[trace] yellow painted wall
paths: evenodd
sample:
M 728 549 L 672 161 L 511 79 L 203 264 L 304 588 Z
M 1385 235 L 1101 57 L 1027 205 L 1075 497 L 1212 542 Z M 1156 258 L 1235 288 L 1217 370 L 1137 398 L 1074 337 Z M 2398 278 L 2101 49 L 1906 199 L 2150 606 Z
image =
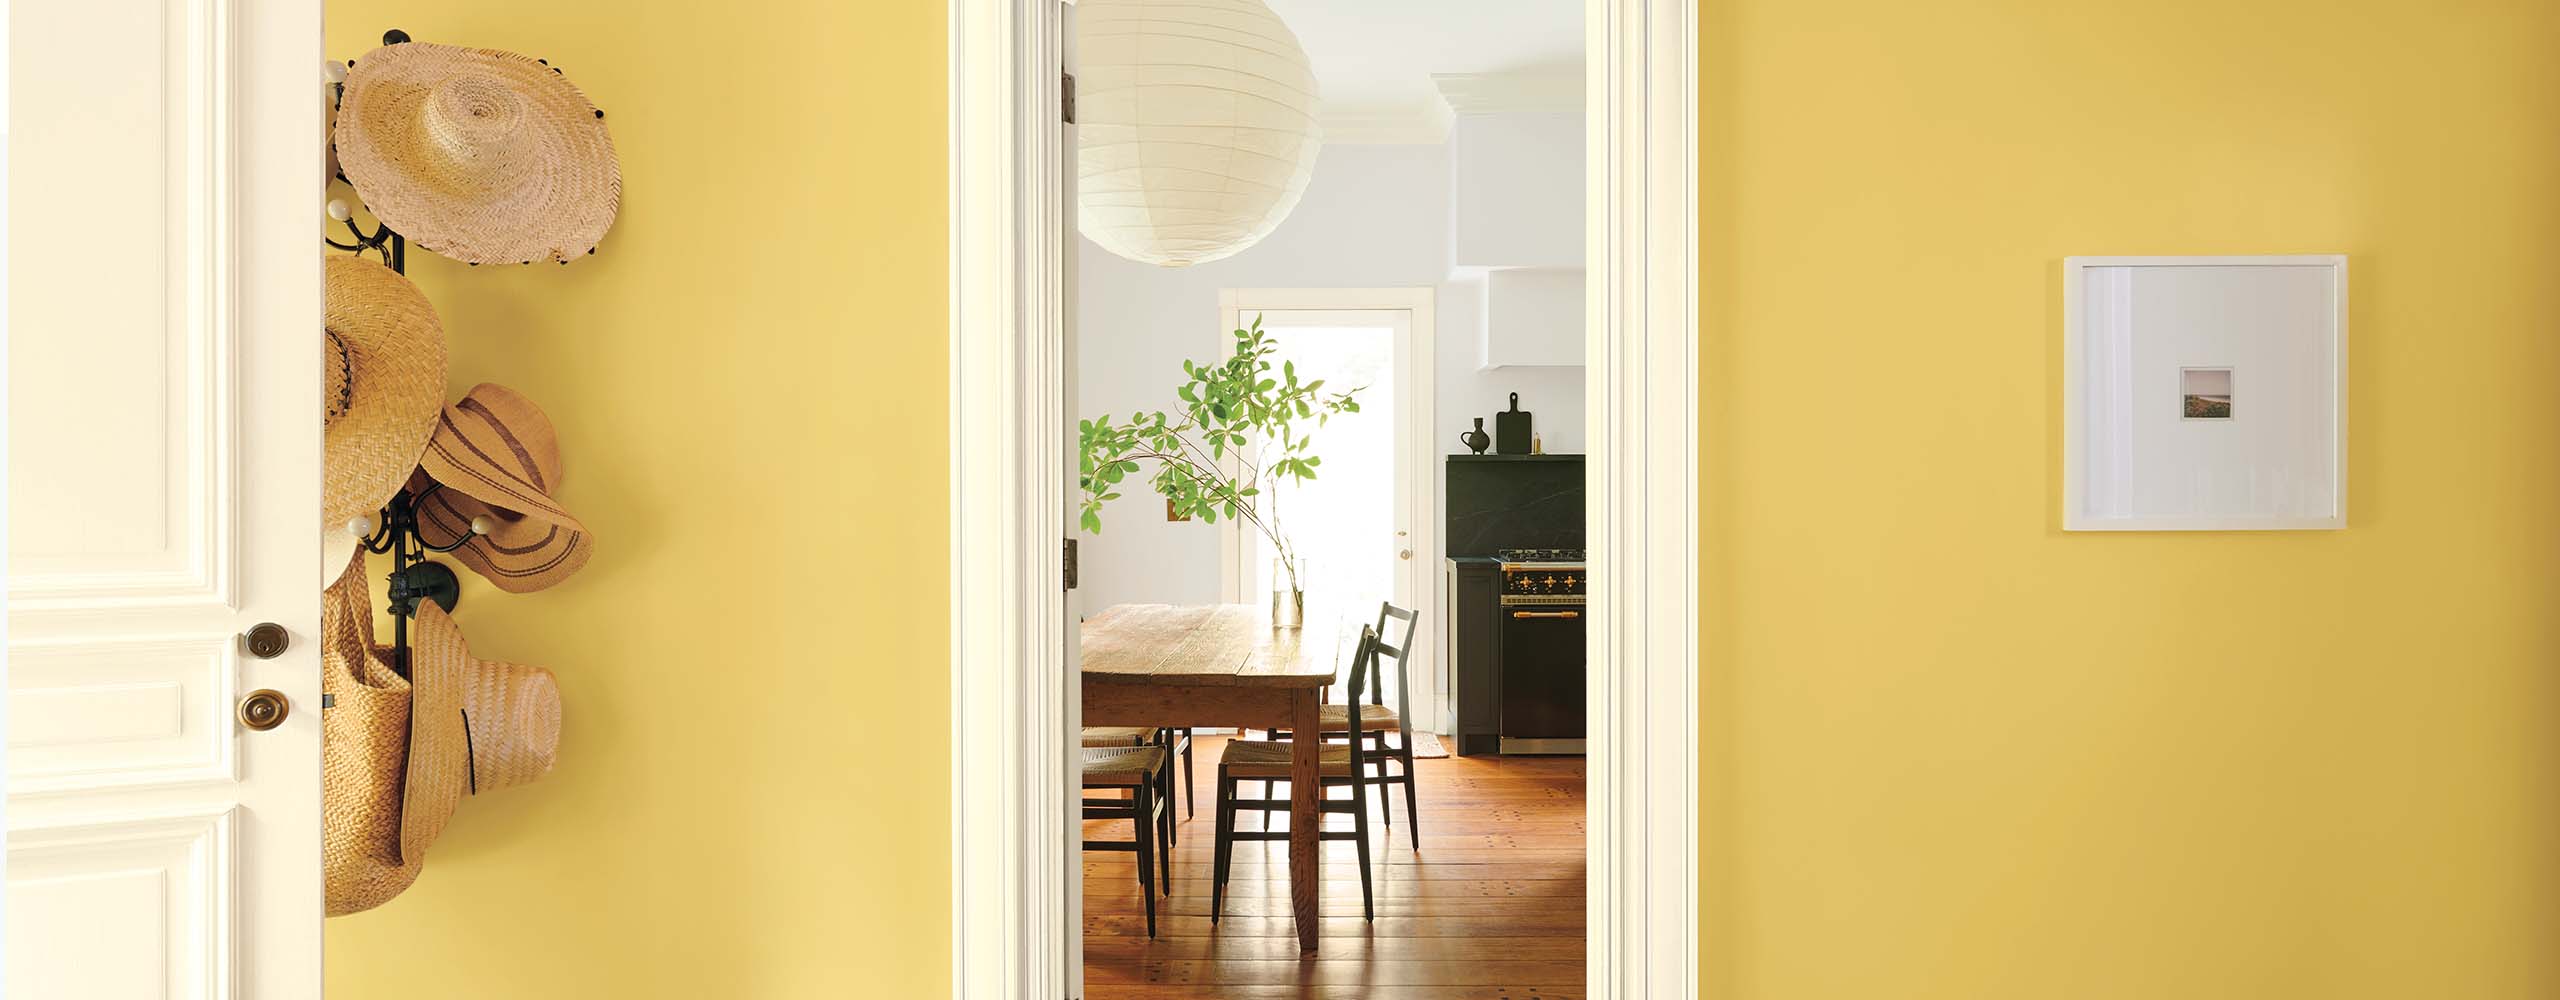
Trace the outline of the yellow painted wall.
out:
M 598 557 L 582 574 L 552 591 L 520 597 L 473 585 L 456 614 L 476 652 L 554 668 L 566 694 L 566 734 L 557 771 L 538 785 L 465 801 L 414 890 L 379 910 L 328 922 L 328 991 L 336 1000 L 929 996 L 948 993 L 947 653 L 944 14 L 940 3 L 525 3 L 514 0 L 329 0 L 329 53 L 348 59 L 396 25 L 425 40 L 514 49 L 559 65 L 607 111 L 626 179 L 622 215 L 597 256 L 564 267 L 472 268 L 419 252 L 410 269 L 445 318 L 454 394 L 487 379 L 521 388 L 550 412 L 565 444 L 567 502 L 602 538 Z
M 2560 990 L 2560 745 L 2560 601 L 2559 452 L 2560 8 L 2522 2 L 1703 0 L 1706 506 L 1706 976 L 1712 995 L 1754 998 L 2543 997 Z M 598 257 L 564 268 L 466 269 L 423 254 L 412 268 L 452 330 L 454 391 L 486 378 L 521 387 L 550 409 L 569 448 L 568 499 L 604 542 L 583 576 L 539 596 L 472 588 L 459 616 L 478 650 L 553 666 L 569 697 L 562 766 L 541 785 L 467 802 L 415 890 L 381 910 L 329 923 L 333 997 L 933 996 L 947 989 L 947 771 L 884 763 L 939 753 L 944 715 L 943 11 L 938 3 L 699 5 L 330 0 L 332 54 L 355 55 L 383 28 L 550 57 L 608 109 L 626 169 L 626 211 Z M 2335 252 L 2354 255 L 2352 529 L 2339 534 L 2068 537 L 2057 531 L 2059 258 L 2072 253 Z
M 1770 1000 L 1833 998 L 2522 998 L 2560 995 L 2560 455 L 2560 4 L 2474 0 L 1702 0 L 1706 452 L 1707 976 L 1712 995 Z M 2352 255 L 2350 529 L 2337 533 L 2066 535 L 2058 531 L 2060 259 L 2072 254 L 2325 252 Z

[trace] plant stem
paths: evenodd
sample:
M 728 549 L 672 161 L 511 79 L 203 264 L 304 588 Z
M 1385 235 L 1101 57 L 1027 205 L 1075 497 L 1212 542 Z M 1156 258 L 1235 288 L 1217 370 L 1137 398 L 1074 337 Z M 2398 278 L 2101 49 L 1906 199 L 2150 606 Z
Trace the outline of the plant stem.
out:
M 1239 499 L 1236 505 L 1238 514 L 1251 523 L 1271 541 L 1276 551 L 1282 554 L 1284 567 L 1288 572 L 1293 590 L 1299 589 L 1294 558 L 1286 540 L 1273 526 L 1266 524 L 1251 502 L 1243 502 L 1240 488 L 1229 478 L 1187 456 L 1150 451 L 1126 453 L 1119 457 L 1155 461 L 1184 468 L 1192 478 L 1206 480 L 1227 491 L 1228 496 Z M 1185 446 L 1196 449 L 1197 445 L 1184 439 Z

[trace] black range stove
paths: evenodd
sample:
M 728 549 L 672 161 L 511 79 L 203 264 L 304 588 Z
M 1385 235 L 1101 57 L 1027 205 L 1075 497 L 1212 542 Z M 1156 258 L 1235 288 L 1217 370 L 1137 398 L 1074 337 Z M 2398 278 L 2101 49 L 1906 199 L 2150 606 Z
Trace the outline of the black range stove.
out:
M 1496 556 L 1500 562 L 1503 604 L 1582 604 L 1587 588 L 1587 566 L 1585 549 L 1499 549 Z
M 1490 560 L 1452 559 L 1451 649 L 1455 655 L 1459 753 L 1576 754 L 1584 752 L 1588 568 L 1586 551 L 1576 548 L 1503 548 Z

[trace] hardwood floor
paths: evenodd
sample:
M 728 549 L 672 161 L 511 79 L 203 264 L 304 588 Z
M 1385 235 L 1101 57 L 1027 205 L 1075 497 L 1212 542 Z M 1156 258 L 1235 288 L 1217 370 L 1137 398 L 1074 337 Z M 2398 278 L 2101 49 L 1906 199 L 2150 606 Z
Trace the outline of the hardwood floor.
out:
M 1584 766 L 1580 758 L 1454 758 L 1417 761 L 1423 847 L 1415 852 L 1398 787 L 1393 828 L 1382 828 L 1371 797 L 1376 921 L 1364 922 L 1353 843 L 1324 842 L 1320 955 L 1301 962 L 1292 928 L 1285 842 L 1239 843 L 1222 922 L 1210 925 L 1215 760 L 1226 737 L 1202 736 L 1196 743 L 1198 816 L 1183 816 L 1173 857 L 1172 895 L 1158 898 L 1159 936 L 1148 939 L 1131 855 L 1090 852 L 1084 855 L 1087 1000 L 1570 1000 L 1584 996 L 1585 944 Z M 1087 823 L 1090 839 L 1127 839 L 1128 823 Z M 1337 814 L 1327 828 L 1347 828 L 1350 817 Z M 1274 829 L 1286 829 L 1286 816 L 1273 815 Z M 1240 822 L 1252 830 L 1258 819 L 1248 813 Z

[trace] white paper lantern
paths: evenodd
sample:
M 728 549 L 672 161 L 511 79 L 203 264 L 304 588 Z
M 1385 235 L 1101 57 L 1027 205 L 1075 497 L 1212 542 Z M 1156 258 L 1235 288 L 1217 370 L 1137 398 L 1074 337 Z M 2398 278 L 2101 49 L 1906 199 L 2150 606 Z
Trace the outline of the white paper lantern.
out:
M 1079 229 L 1114 255 L 1177 268 L 1224 258 L 1253 245 L 1274 230 L 1300 200 L 1320 147 L 1317 85 L 1304 52 L 1287 26 L 1260 0 L 1082 0 L 1077 9 L 1080 65 L 1075 96 L 1079 133 Z

